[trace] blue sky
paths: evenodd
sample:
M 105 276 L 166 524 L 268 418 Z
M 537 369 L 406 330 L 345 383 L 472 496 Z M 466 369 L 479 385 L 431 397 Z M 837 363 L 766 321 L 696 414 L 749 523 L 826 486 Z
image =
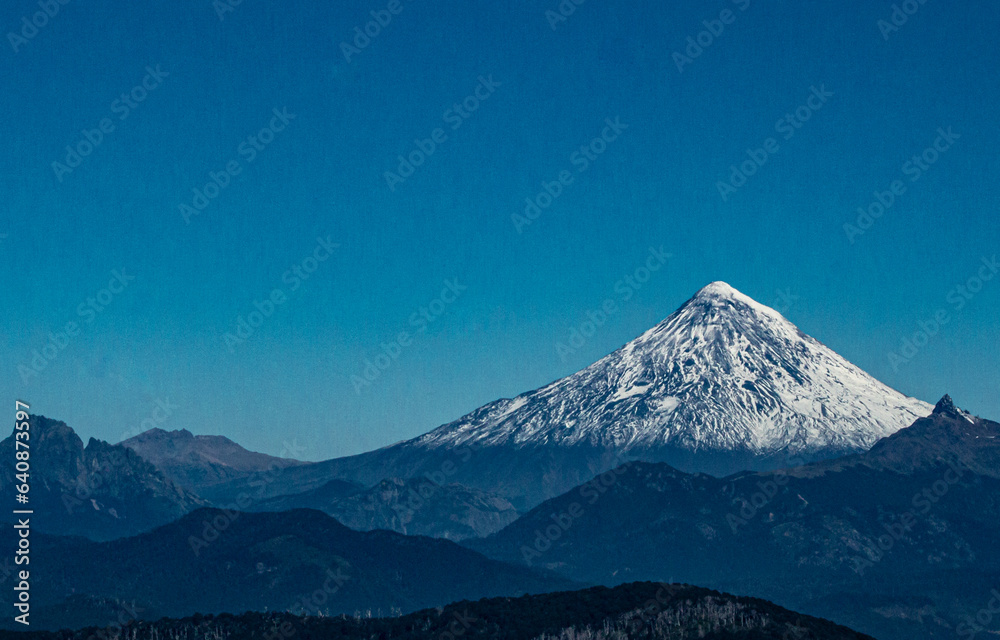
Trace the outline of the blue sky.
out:
M 1000 246 L 997 218 L 1000 76 L 995 46 L 1000 10 L 994 2 L 972 0 L 960 6 L 929 0 L 890 32 L 891 2 L 585 2 L 563 21 L 551 19 L 558 2 L 463 3 L 447 2 L 242 3 L 223 13 L 208 0 L 89 3 L 71 0 L 27 38 L 22 20 L 41 11 L 37 2 L 18 0 L 0 8 L 6 48 L 0 74 L 6 130 L 0 180 L 6 203 L 0 218 L 0 277 L 7 301 L 0 334 L 2 388 L 88 436 L 114 441 L 150 425 L 227 435 L 252 448 L 278 454 L 294 438 L 308 460 L 357 453 L 424 432 L 494 399 L 532 389 L 587 365 L 654 325 L 706 283 L 719 279 L 782 311 L 800 327 L 894 388 L 932 402 L 947 392 L 973 413 L 1000 418 L 998 385 L 1000 277 L 964 295 L 954 288 L 978 277 Z M 672 256 L 573 354 L 555 348 L 607 298 L 622 299 L 618 283 L 643 265 L 652 247 Z M 890 355 L 941 311 L 948 319 L 904 363 Z M 858 215 L 897 181 L 900 196 L 859 234 Z M 767 160 L 723 199 L 718 183 L 768 148 Z M 273 294 L 284 301 L 249 335 L 238 327 Z M 511 218 L 546 189 L 557 195 L 526 226 Z M 374 16 L 386 23 L 345 58 L 345 48 Z M 385 178 L 415 151 L 424 161 L 400 182 Z M 368 385 L 352 383 L 382 352 L 389 363 Z M 184 218 L 214 175 L 207 208 Z M 73 169 L 66 146 L 84 151 L 95 144 Z M 78 332 L 47 347 L 71 321 Z

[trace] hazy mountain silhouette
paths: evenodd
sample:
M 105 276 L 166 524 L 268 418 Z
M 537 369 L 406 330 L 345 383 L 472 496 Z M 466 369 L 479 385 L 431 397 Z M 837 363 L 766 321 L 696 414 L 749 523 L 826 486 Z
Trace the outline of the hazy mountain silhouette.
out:
M 664 464 L 632 463 L 541 505 L 493 536 L 466 544 L 495 558 L 551 569 L 577 580 L 611 584 L 636 580 L 673 579 L 770 599 L 780 605 L 827 618 L 886 639 L 954 634 L 966 615 L 975 615 L 1000 579 L 1000 466 L 1000 424 L 958 411 L 946 396 L 930 416 L 877 443 L 870 452 L 774 472 L 745 472 L 721 479 L 701 474 L 687 474 Z

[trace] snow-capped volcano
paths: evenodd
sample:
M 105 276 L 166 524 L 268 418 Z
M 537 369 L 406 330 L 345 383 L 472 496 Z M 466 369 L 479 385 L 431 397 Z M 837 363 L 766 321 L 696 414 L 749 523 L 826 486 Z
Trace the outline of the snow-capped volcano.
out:
M 884 385 L 813 338 L 806 335 L 776 311 L 753 300 L 723 282 L 710 283 L 663 322 L 596 363 L 572 375 L 512 399 L 499 400 L 417 439 L 414 443 L 429 447 L 470 445 L 474 446 L 583 445 L 629 451 L 668 447 L 697 452 L 745 452 L 756 456 L 805 455 L 861 450 L 932 412 L 933 406 L 900 393 Z
M 266 489 L 272 495 L 305 491 L 337 478 L 371 486 L 388 477 L 429 477 L 436 483 L 455 482 L 502 495 L 520 509 L 527 509 L 631 460 L 668 463 L 682 470 L 724 475 L 747 469 L 764 470 L 866 450 L 877 441 L 932 413 L 932 406 L 887 387 L 801 331 L 774 310 L 760 304 L 720 281 L 706 286 L 667 319 L 613 353 L 577 373 L 511 399 L 500 399 L 422 436 L 364 454 L 288 469 Z

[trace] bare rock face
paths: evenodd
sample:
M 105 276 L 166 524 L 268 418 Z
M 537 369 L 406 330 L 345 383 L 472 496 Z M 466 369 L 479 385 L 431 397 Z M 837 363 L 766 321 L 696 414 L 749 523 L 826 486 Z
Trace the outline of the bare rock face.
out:
M 34 527 L 45 533 L 82 536 L 97 540 L 104 540 L 136 534 L 177 519 L 195 509 L 206 506 L 207 502 L 168 479 L 155 467 L 128 448 L 93 439 L 85 447 L 77 434 L 65 423 L 38 416 L 30 416 L 30 445 L 31 457 L 29 507 L 43 516 L 35 519 Z M 14 504 L 15 469 L 12 465 L 1 465 L 0 470 L 0 493 L 9 504 Z M 0 442 L 0 455 L 6 460 L 14 460 L 14 435 Z

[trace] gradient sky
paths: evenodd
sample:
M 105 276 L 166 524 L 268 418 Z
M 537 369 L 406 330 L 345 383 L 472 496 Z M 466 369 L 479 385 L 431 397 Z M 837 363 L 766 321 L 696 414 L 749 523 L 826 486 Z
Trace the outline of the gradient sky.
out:
M 580 369 L 654 325 L 709 281 L 723 280 L 765 304 L 779 307 L 798 326 L 888 384 L 932 403 L 948 391 L 959 405 L 988 418 L 1000 419 L 1000 277 L 986 283 L 959 311 L 947 296 L 1000 250 L 998 210 L 1000 67 L 996 52 L 1000 7 L 991 0 L 928 1 L 886 40 L 877 24 L 893 14 L 890 2 L 587 1 L 553 30 L 544 12 L 558 8 L 557 0 L 474 3 L 411 1 L 348 63 L 340 46 L 389 2 L 273 3 L 245 0 L 221 18 L 209 0 L 77 2 L 67 4 L 16 51 L 6 36 L 0 79 L 5 130 L 1 157 L 0 274 L 5 300 L 0 329 L 0 386 L 44 414 L 66 421 L 83 436 L 116 441 L 140 430 L 159 402 L 175 406 L 159 427 L 229 435 L 247 447 L 275 454 L 294 438 L 299 458 L 315 460 L 364 451 L 428 431 L 494 399 L 518 394 Z M 615 283 L 643 264 L 652 245 L 673 255 L 580 349 L 562 358 L 554 346 L 615 292 Z M 285 303 L 231 354 L 222 338 L 278 287 L 288 296 Z M 185 224 L 178 207 L 232 160 L 242 169 L 202 213 Z M 440 126 L 448 137 L 413 175 L 390 190 L 383 175 Z M 564 170 L 574 178 L 550 207 L 519 234 L 510 218 Z M 780 149 L 725 202 L 716 184 L 773 136 Z M 842 227 L 898 179 L 907 189 L 852 245 Z M 893 366 L 887 355 L 941 308 L 950 319 L 909 362 Z M 356 393 L 350 380 L 403 330 L 416 335 L 371 385 Z M 115 127 L 79 166 L 58 180 L 52 166 L 106 117 Z M 735 20 L 680 73 L 673 57 L 726 8 Z M 570 156 L 617 116 L 628 127 L 583 172 Z M 915 183 L 902 167 L 950 126 L 959 137 Z M 821 86 L 834 94 L 786 141 L 775 125 Z M 295 292 L 281 276 L 313 253 L 319 236 L 340 245 Z M 18 373 L 68 321 L 81 328 L 36 377 Z M 296 116 L 250 163 L 239 145 L 272 121 L 274 107 Z M 450 278 L 468 288 L 419 333 L 411 315 L 432 304 Z M 445 111 L 474 92 L 482 76 L 500 83 L 454 131 Z M 169 74 L 121 121 L 121 97 L 157 65 Z M 39 8 L 34 0 L 13 0 L 0 7 L 0 28 L 16 33 Z M 78 313 L 110 281 L 113 269 L 136 278 L 99 313 Z

